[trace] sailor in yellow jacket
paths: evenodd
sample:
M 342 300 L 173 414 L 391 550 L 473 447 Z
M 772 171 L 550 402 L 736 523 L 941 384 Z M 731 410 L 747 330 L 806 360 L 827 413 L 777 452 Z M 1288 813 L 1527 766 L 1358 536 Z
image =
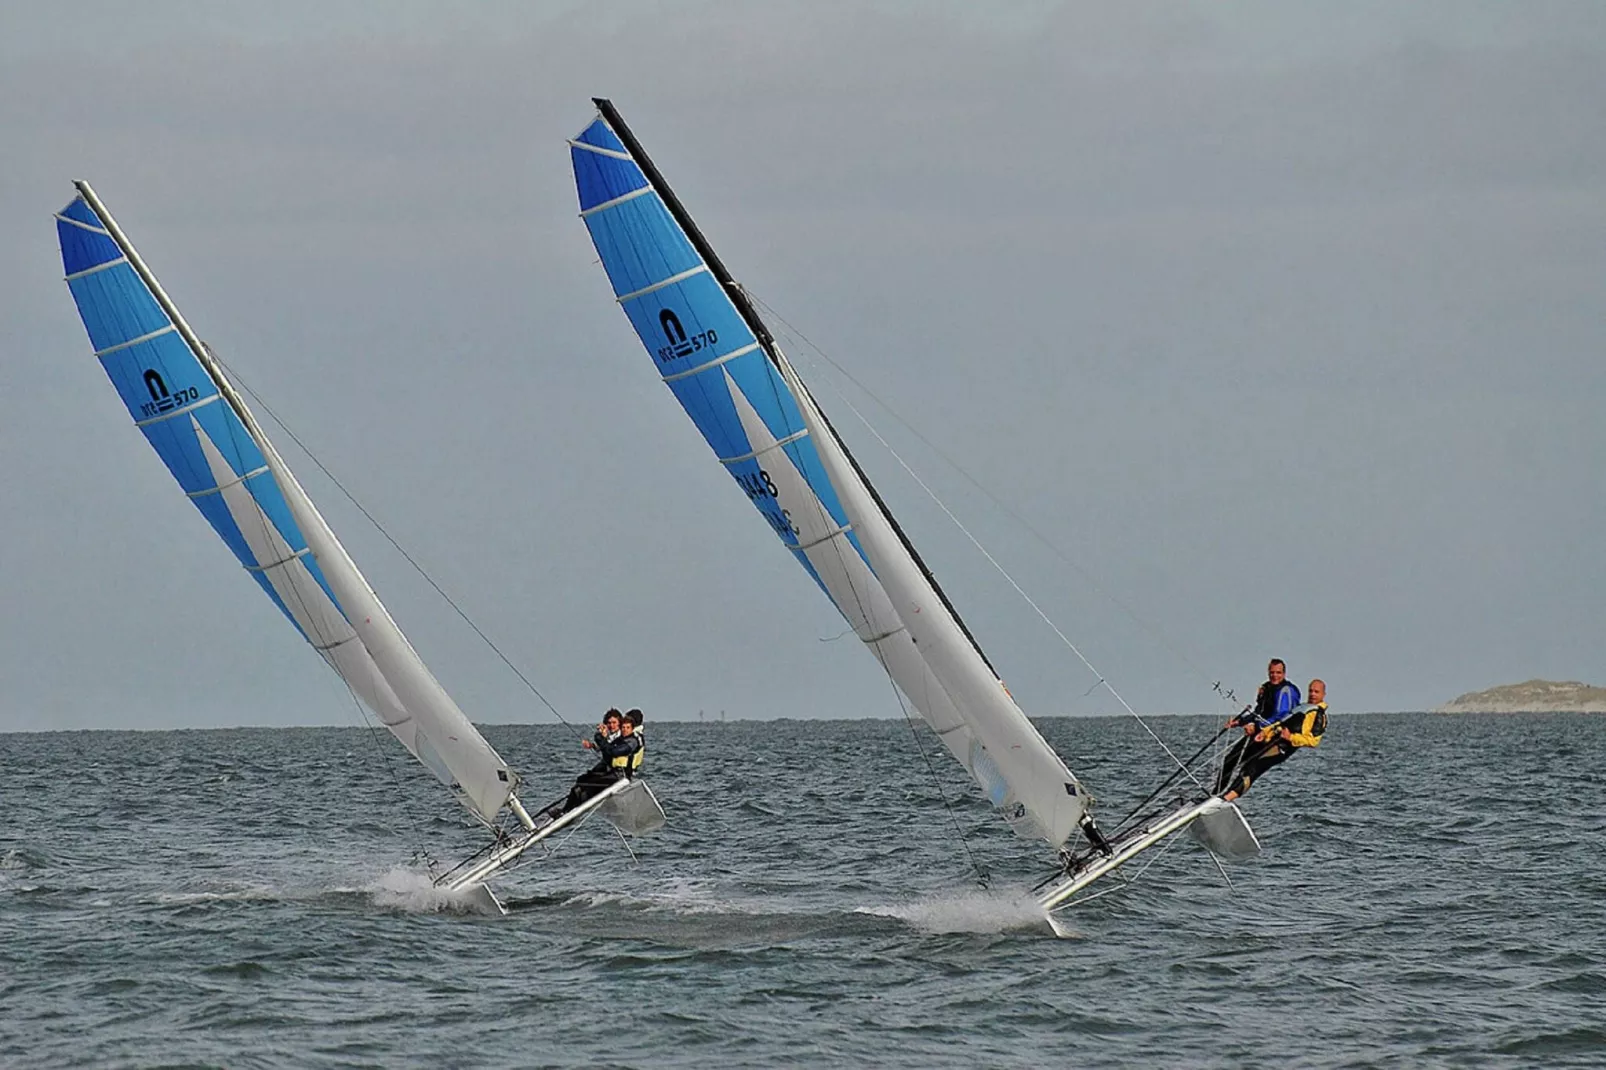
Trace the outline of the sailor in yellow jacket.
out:
M 634 752 L 630 757 L 627 776 L 633 780 L 644 764 L 646 744 L 643 728 L 644 715 L 639 708 L 633 708 L 625 713 L 621 728 L 622 732 L 627 724 L 638 745 Z
M 1248 791 L 1252 783 L 1266 772 L 1289 758 L 1300 748 L 1319 746 L 1326 729 L 1325 683 L 1320 679 L 1312 679 L 1306 691 L 1307 702 L 1297 706 L 1284 721 L 1277 725 L 1264 728 L 1255 735 L 1253 743 L 1229 782 L 1230 787 L 1223 796 L 1227 802 L 1234 801 Z

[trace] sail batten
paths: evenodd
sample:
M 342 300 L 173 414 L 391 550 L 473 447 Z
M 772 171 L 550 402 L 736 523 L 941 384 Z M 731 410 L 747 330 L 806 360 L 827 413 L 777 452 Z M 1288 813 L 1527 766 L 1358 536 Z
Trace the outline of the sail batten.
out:
M 1069 836 L 1086 806 L 1086 797 L 1066 767 L 1008 695 L 990 663 L 789 363 L 758 313 L 608 100 L 597 99 L 600 114 L 570 145 L 582 215 L 620 305 L 670 388 L 723 465 L 908 699 L 1016 829 L 1059 845 Z
M 403 744 L 441 779 L 473 814 L 490 822 L 519 781 L 422 664 L 284 463 L 243 400 L 87 184 L 77 183 L 79 195 L 56 216 L 66 278 L 96 355 L 140 429 L 184 491 L 276 607 Z

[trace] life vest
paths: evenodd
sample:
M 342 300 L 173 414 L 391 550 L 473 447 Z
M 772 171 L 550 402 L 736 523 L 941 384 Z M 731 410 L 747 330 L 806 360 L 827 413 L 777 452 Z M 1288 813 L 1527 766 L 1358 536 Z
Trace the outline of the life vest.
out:
M 1327 706 L 1324 702 L 1302 704 L 1294 709 L 1285 724 L 1291 731 L 1293 737 L 1289 742 L 1293 747 L 1318 746 L 1325 733 L 1327 717 Z
M 633 734 L 629 736 L 622 736 L 613 742 L 614 746 L 621 748 L 619 753 L 611 754 L 608 759 L 608 768 L 617 775 L 630 776 L 638 766 L 642 745 L 640 738 Z M 633 747 L 628 745 L 634 743 Z
M 630 763 L 629 771 L 632 778 L 640 770 L 644 762 L 645 742 L 642 733 L 638 730 L 635 735 L 639 742 L 639 747 L 629 758 Z

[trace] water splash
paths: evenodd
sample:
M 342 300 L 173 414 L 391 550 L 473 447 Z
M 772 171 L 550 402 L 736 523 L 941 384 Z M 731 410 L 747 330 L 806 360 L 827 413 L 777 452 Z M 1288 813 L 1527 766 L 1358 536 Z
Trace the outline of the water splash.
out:
M 436 886 L 428 875 L 405 866 L 394 866 L 362 889 L 380 907 L 407 913 L 445 913 L 467 915 L 496 915 L 483 898 L 473 890 L 452 891 Z
M 906 903 L 858 908 L 859 913 L 896 918 L 926 932 L 937 934 L 956 933 L 988 934 L 1030 930 L 1048 931 L 1045 912 L 1028 891 L 1016 889 L 1001 891 L 974 890 L 928 896 Z

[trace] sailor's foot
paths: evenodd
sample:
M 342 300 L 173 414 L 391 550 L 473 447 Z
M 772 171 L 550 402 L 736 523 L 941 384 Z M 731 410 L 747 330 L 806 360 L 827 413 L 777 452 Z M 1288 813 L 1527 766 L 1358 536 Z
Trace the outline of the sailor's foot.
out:
M 1230 803 L 1235 801 L 1239 797 L 1239 793 L 1235 790 L 1230 790 L 1222 796 L 1223 800 Z

